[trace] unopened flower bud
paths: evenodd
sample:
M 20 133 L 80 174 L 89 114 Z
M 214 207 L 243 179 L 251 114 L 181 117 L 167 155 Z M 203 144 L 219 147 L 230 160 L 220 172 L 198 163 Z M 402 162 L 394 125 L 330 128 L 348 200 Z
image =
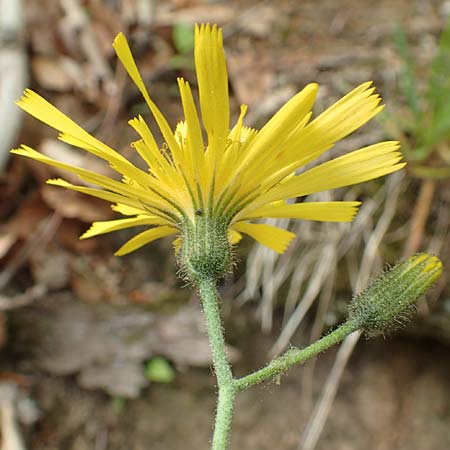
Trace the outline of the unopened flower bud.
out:
M 414 305 L 439 278 L 442 272 L 442 263 L 437 257 L 426 254 L 418 254 L 396 265 L 382 274 L 365 290 L 355 297 L 349 308 L 350 319 L 357 320 L 364 331 L 369 335 L 386 332 L 405 324 L 409 320 L 414 309 Z

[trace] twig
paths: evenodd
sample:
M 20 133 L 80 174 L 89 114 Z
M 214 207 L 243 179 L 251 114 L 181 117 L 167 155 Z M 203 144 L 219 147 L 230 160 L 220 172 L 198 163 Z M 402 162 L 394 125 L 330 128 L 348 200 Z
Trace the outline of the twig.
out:
M 4 311 L 14 309 L 25 306 L 38 300 L 42 298 L 46 295 L 48 291 L 47 287 L 41 284 L 38 284 L 26 290 L 24 293 L 16 295 L 12 297 L 8 297 L 0 294 L 0 311 Z

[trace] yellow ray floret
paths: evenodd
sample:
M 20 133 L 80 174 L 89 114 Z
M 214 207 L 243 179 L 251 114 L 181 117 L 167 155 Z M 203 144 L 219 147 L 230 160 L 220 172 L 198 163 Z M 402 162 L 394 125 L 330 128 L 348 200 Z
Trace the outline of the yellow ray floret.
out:
M 128 241 L 121 247 L 115 253 L 116 256 L 122 256 L 132 252 L 155 240 L 168 236 L 176 234 L 178 232 L 177 228 L 172 227 L 168 226 L 159 226 L 161 227 L 152 228 L 137 235 Z
M 26 89 L 21 99 L 17 101 L 17 105 L 25 111 L 39 120 L 66 135 L 71 137 L 81 143 L 86 145 L 86 149 L 89 149 L 98 156 L 108 161 L 111 156 L 126 163 L 126 159 L 102 142 L 92 136 L 72 120 L 43 98 L 38 94 L 30 89 Z
M 222 30 L 215 26 L 201 25 L 201 27 L 195 26 L 195 61 L 196 71 L 199 88 L 200 101 L 203 124 L 208 136 L 210 151 L 214 154 L 213 159 L 214 163 L 223 150 L 229 130 L 229 108 L 228 77 L 222 39 Z
M 295 234 L 286 230 L 267 224 L 257 224 L 245 222 L 238 222 L 232 226 L 232 230 L 246 234 L 262 244 L 278 253 L 283 253 L 287 248 L 292 239 L 295 238 Z
M 52 166 L 64 169 L 77 175 L 82 180 L 121 195 L 126 196 L 132 199 L 136 199 L 151 207 L 162 209 L 172 208 L 172 205 L 163 198 L 170 198 L 170 195 L 166 193 L 166 197 L 162 197 L 156 194 L 149 189 L 145 189 L 135 184 L 134 186 L 126 183 L 119 182 L 91 171 L 54 160 L 26 146 L 22 146 L 21 148 L 12 150 L 13 153 L 28 157 Z M 157 185 L 155 185 L 157 189 L 161 188 Z
M 289 100 L 269 121 L 260 131 L 250 145 L 237 170 L 244 166 L 253 162 L 253 167 L 255 164 L 255 160 L 260 161 L 277 153 L 277 151 L 281 150 L 280 145 L 281 141 L 287 140 L 292 132 L 297 129 L 298 125 L 302 123 L 304 118 L 311 110 L 317 93 L 318 87 L 317 83 L 311 83 L 305 87 L 302 91 Z
M 398 170 L 404 167 L 406 163 L 400 163 L 401 156 L 398 142 L 388 141 L 363 148 L 320 165 L 297 176 L 291 177 L 286 181 L 277 185 L 266 193 L 260 195 L 249 205 L 237 215 L 238 219 L 244 217 L 252 210 L 275 201 L 308 195 L 314 193 L 351 185 L 374 179 Z
M 362 126 L 382 110 L 383 106 L 379 106 L 380 100 L 379 96 L 373 93 L 373 88 L 370 88 L 371 82 L 367 82 L 359 86 L 341 99 L 311 122 L 302 127 L 298 127 L 276 150 L 272 158 L 267 160 L 264 165 L 253 165 L 252 177 L 255 183 L 261 183 L 264 188 L 270 186 L 287 176 L 298 168 L 312 161 L 329 149 L 338 141 Z
M 159 127 L 164 138 L 172 153 L 175 164 L 180 164 L 180 150 L 167 121 L 150 97 L 140 74 L 133 57 L 127 41 L 125 37 L 122 33 L 119 33 L 113 43 L 113 47 L 118 57 L 134 82 L 142 94 L 148 105 Z
M 267 218 L 265 217 L 276 218 L 286 218 L 307 220 L 333 222 L 351 222 L 357 213 L 357 208 L 362 203 L 353 201 L 335 201 L 333 202 L 308 202 L 296 204 L 278 204 L 278 202 L 258 208 L 245 215 L 244 219 Z
M 107 221 L 93 222 L 91 226 L 79 239 L 84 239 L 115 231 L 129 228 L 137 226 L 148 225 L 170 225 L 170 222 L 164 220 L 159 217 L 155 216 L 145 215 L 142 215 L 132 218 L 113 220 Z

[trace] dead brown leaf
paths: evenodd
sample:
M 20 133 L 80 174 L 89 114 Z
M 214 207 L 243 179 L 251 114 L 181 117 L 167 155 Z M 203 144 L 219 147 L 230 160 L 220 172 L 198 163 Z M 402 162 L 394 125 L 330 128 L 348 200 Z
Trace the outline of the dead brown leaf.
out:
M 62 217 L 67 218 L 76 219 L 88 223 L 96 221 L 106 220 L 112 217 L 113 212 L 108 203 L 101 200 L 78 193 L 79 192 L 65 190 L 57 187 L 46 185 L 41 190 L 42 197 L 46 204 L 59 213 Z
M 76 80 L 83 80 L 82 73 L 80 70 L 76 70 L 79 66 L 72 60 L 66 57 L 57 57 L 37 56 L 32 59 L 31 64 L 33 75 L 39 84 L 46 89 L 61 92 L 66 92 L 79 86 L 79 82 Z M 78 77 L 74 77 L 77 73 Z
M 229 74 L 232 86 L 237 99 L 240 104 L 247 104 L 250 108 L 257 105 L 273 88 L 275 84 L 275 74 L 271 63 L 267 53 L 262 54 L 246 48 L 245 53 L 227 52 L 227 59 L 229 70 Z
M 24 239 L 28 238 L 35 232 L 41 221 L 45 220 L 51 215 L 51 211 L 39 198 L 36 193 L 32 193 L 21 203 L 19 208 L 17 211 L 6 224 L 5 228 L 15 236 Z
M 67 220 L 63 220 L 58 230 L 57 237 L 58 241 L 68 249 L 77 253 L 84 253 L 93 251 L 97 245 L 97 241 L 94 239 L 79 240 L 79 236 L 85 232 L 88 226 L 77 220 L 65 219 Z
M 4 231 L 0 231 L 0 260 L 7 255 L 9 251 L 17 241 L 17 237 L 13 233 L 9 231 L 3 230 Z

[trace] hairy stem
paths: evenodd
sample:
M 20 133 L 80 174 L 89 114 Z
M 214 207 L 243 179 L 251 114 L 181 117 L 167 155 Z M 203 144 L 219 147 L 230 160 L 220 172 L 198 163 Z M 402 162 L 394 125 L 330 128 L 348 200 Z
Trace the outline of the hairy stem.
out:
M 212 445 L 212 450 L 225 450 L 228 448 L 229 438 L 236 394 L 233 376 L 226 352 L 223 330 L 220 315 L 220 311 L 215 280 L 210 278 L 200 279 L 198 285 L 207 326 L 207 330 L 211 349 L 213 364 L 218 386 L 218 401 Z
M 224 335 L 221 321 L 218 295 L 214 278 L 206 277 L 199 277 L 198 286 L 203 307 L 211 349 L 213 365 L 218 387 L 218 400 L 212 444 L 212 450 L 227 450 L 229 445 L 229 438 L 235 401 L 237 393 L 276 376 L 287 371 L 291 366 L 302 363 L 341 341 L 348 335 L 359 328 L 360 322 L 355 319 L 350 319 L 338 328 L 311 345 L 303 349 L 291 349 L 273 360 L 266 367 L 240 379 L 234 379 L 226 352 Z
M 282 355 L 274 359 L 265 367 L 245 377 L 235 380 L 235 388 L 239 391 L 245 390 L 255 385 L 284 373 L 291 367 L 295 365 L 300 364 L 322 352 L 332 346 L 342 341 L 346 336 L 360 328 L 359 320 L 349 320 L 335 330 L 309 346 L 303 349 L 294 348 L 287 351 Z

